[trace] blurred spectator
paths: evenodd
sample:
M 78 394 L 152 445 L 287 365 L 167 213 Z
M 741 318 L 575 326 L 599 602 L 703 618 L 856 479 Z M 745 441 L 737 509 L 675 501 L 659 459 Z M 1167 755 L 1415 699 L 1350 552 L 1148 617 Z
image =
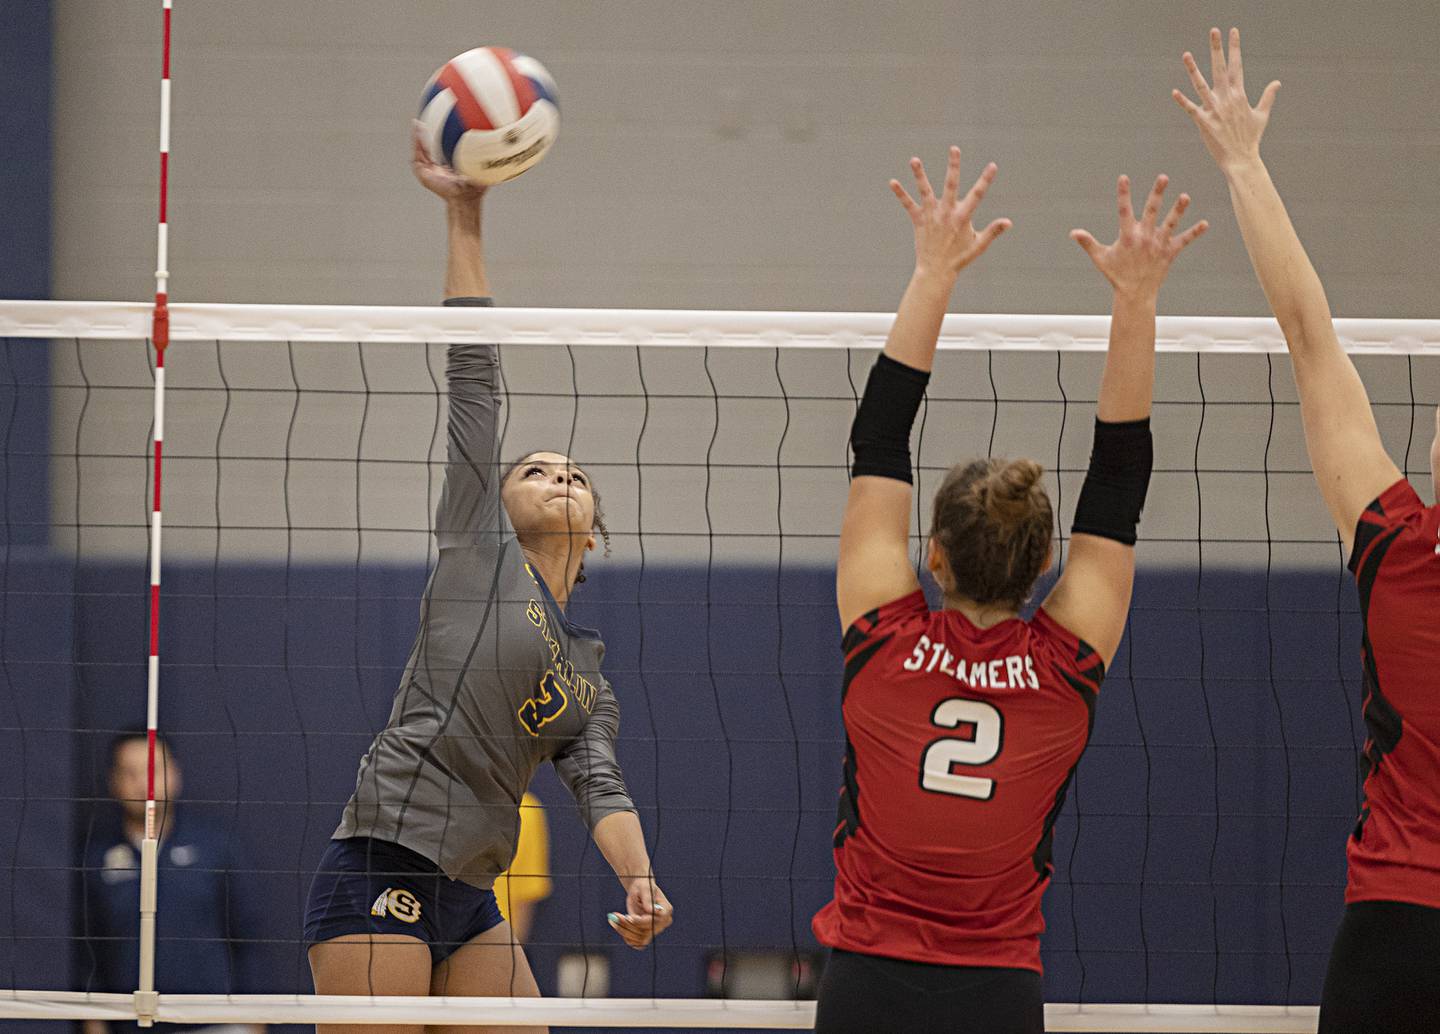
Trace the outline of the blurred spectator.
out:
M 494 893 L 501 912 L 510 923 L 517 942 L 528 943 L 537 905 L 551 894 L 552 887 L 549 864 L 548 829 L 543 807 L 533 794 L 525 792 L 520 807 L 520 827 L 515 855 L 509 869 L 497 878 L 494 885 Z
M 157 991 L 172 993 L 242 993 L 247 990 L 242 977 L 251 950 L 244 938 L 254 926 L 243 882 L 231 876 L 244 868 L 225 828 L 188 809 L 180 818 L 181 769 L 168 745 L 159 740 L 156 750 L 155 794 L 160 835 L 155 980 Z M 144 731 L 118 735 L 110 745 L 108 790 L 117 807 L 101 809 L 86 839 L 83 875 L 81 980 L 85 990 L 128 993 L 137 989 L 139 966 L 139 872 L 147 787 L 148 744 Z M 202 1026 L 165 1024 L 169 1030 L 202 1030 L 216 1034 L 262 1034 L 264 1026 Z M 136 1024 L 93 1021 L 85 1021 L 84 1034 L 116 1034 L 139 1029 Z

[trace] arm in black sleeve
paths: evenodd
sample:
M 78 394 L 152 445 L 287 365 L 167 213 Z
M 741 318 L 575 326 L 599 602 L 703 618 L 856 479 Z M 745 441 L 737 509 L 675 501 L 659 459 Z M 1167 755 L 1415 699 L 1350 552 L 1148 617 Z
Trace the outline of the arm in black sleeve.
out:
M 873 367 L 852 426 L 850 440 L 854 455 L 852 476 L 878 476 L 914 483 L 909 442 L 912 427 L 931 374 L 902 364 L 882 354 Z
M 1133 546 L 1137 540 L 1137 528 L 1147 493 L 1153 466 L 1153 442 L 1149 417 L 1139 420 L 1116 422 L 1096 420 L 1094 440 L 1089 466 L 1076 509 L 1072 532 L 1098 536 Z

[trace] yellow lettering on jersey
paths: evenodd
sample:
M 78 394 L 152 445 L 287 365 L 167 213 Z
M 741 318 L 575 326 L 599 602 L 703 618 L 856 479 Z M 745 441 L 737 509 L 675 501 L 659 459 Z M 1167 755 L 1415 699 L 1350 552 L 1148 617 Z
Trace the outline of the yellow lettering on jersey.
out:
M 538 737 L 542 728 L 562 715 L 568 704 L 568 699 L 555 670 L 551 669 L 546 671 L 540 681 L 537 695 L 527 699 L 518 710 L 517 715 L 522 725 L 532 737 Z
M 592 683 L 577 672 L 572 661 L 564 655 L 562 645 L 550 627 L 546 610 L 538 599 L 530 599 L 526 608 L 526 616 L 537 629 L 544 640 L 550 655 L 551 667 L 541 679 L 539 694 L 527 699 L 518 711 L 521 723 L 532 736 L 538 736 L 540 728 L 557 718 L 564 710 L 568 699 L 567 690 L 587 712 L 592 711 L 599 692 Z
M 595 686 L 585 678 L 580 675 L 572 686 L 572 692 L 577 700 L 586 711 L 592 711 L 598 692 Z

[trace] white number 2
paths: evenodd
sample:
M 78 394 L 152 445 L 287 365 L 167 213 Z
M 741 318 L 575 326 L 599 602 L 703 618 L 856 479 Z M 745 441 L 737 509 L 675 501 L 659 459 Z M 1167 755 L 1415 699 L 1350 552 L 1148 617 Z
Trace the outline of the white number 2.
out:
M 973 733 L 968 738 L 948 737 L 936 740 L 926 748 L 922 762 L 921 787 L 928 791 L 988 801 L 994 794 L 994 781 L 986 778 L 955 774 L 952 768 L 957 765 L 977 766 L 990 763 L 999 755 L 1002 742 L 1002 715 L 996 708 L 985 702 L 953 697 L 938 704 L 931 719 L 934 725 L 951 730 L 965 724 L 973 727 Z

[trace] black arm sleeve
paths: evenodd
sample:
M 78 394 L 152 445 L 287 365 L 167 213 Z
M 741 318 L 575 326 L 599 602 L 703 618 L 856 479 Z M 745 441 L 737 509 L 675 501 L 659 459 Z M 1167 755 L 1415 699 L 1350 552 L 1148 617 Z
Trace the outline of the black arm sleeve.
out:
M 1153 465 L 1153 442 L 1149 419 L 1111 423 L 1097 419 L 1091 458 L 1074 517 L 1072 532 L 1099 536 L 1133 546 L 1137 540 L 1136 531 L 1147 493 Z
M 879 476 L 914 483 L 909 445 L 910 432 L 930 377 L 930 373 L 909 367 L 882 354 L 871 371 L 864 394 L 852 426 L 850 440 L 854 455 L 852 476 Z

